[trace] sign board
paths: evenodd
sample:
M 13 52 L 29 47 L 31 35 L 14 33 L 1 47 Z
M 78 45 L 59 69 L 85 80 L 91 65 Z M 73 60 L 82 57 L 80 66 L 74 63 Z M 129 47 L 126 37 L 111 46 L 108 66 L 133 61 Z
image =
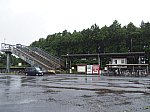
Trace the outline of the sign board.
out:
M 100 65 L 93 65 L 92 70 L 92 74 L 100 74 Z
M 92 74 L 92 69 L 93 65 L 87 65 L 87 74 Z
M 77 72 L 80 73 L 86 73 L 86 65 L 77 65 Z

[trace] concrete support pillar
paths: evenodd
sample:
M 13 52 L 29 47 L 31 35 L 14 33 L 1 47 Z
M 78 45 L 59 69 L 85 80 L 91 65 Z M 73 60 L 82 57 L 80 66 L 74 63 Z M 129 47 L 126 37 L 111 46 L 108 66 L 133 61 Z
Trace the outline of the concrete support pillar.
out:
M 7 58 L 6 71 L 8 73 L 10 73 L 10 59 L 11 53 L 10 52 L 6 52 Z
M 147 64 L 147 74 L 149 74 L 149 69 Z

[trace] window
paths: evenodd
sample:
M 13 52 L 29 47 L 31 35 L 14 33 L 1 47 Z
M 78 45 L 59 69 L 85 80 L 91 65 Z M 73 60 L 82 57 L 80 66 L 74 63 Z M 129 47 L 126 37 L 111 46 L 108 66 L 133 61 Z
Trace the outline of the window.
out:
M 123 58 L 121 61 L 121 64 L 124 64 L 125 62 L 125 60 Z
M 114 64 L 117 64 L 117 60 L 114 60 Z

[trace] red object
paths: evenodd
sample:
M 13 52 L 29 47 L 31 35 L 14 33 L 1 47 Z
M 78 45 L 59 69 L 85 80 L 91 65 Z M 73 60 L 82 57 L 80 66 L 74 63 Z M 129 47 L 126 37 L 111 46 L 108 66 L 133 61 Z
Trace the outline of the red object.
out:
M 100 74 L 100 65 L 93 65 L 92 70 L 92 74 Z

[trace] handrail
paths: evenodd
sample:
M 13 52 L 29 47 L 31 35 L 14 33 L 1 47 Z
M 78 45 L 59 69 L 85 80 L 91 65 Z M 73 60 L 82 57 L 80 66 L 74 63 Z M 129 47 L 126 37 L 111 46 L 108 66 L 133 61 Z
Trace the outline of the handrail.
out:
M 61 68 L 61 66 L 64 66 L 64 63 L 61 62 L 63 61 L 59 58 L 50 54 L 47 52 L 42 50 L 42 49 L 35 47 L 30 47 L 19 44 L 13 45 L 3 43 L 1 44 L 2 50 L 6 50 L 5 49 L 7 50 L 9 47 L 9 51 L 20 57 L 22 59 L 26 61 L 30 64 L 34 66 L 35 64 L 47 69 L 54 69 Z
M 55 69 L 57 64 L 57 66 L 60 66 L 59 60 L 57 60 L 50 58 L 52 59 L 45 57 L 47 56 L 43 56 L 42 53 L 37 52 L 32 49 L 30 49 L 27 47 L 25 48 L 29 50 L 29 52 L 31 52 L 38 56 L 39 58 L 39 55 L 41 59 L 42 58 L 49 62 L 54 64 L 55 65 Z
M 38 53 L 44 57 L 45 57 L 49 60 L 53 60 L 53 62 L 54 62 L 60 65 L 60 64 L 63 65 L 61 62 L 64 61 L 59 58 L 52 55 L 45 51 L 41 50 L 42 49 L 35 47 L 30 48 L 34 51 L 38 52 Z
M 49 54 L 49 53 L 46 52 L 48 51 L 44 51 L 37 47 L 32 47 L 34 48 L 30 48 L 34 50 L 34 51 L 38 51 L 36 52 L 40 53 L 44 56 L 48 58 L 53 58 L 51 59 L 58 60 L 59 62 L 60 59 L 59 58 Z
M 32 59 L 37 61 L 35 62 L 37 62 L 42 65 L 48 68 L 49 69 L 50 69 L 52 68 L 43 63 L 38 60 L 32 56 L 31 56 L 28 54 L 17 48 L 14 49 L 26 55 Z

